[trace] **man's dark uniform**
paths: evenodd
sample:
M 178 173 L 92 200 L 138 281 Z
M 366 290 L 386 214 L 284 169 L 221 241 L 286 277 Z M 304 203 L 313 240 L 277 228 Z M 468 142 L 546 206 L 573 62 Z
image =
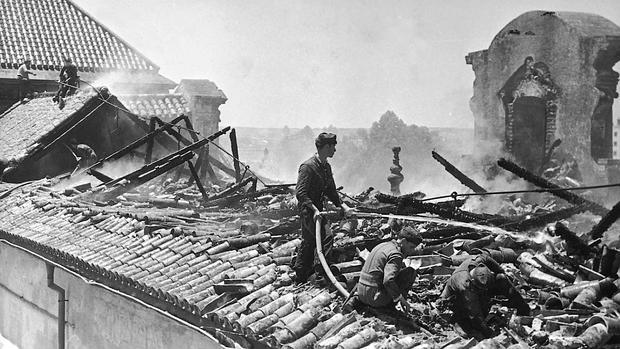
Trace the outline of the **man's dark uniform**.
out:
M 316 154 L 299 166 L 298 177 L 296 188 L 296 195 L 300 212 L 302 236 L 302 241 L 296 259 L 294 268 L 296 272 L 298 282 L 305 282 L 313 272 L 315 241 L 315 234 L 314 211 L 312 208 L 312 203 L 320 211 L 324 209 L 323 201 L 326 196 L 335 206 L 340 206 L 341 202 L 337 192 L 330 164 L 326 162 L 322 164 Z M 328 262 L 331 254 L 331 247 L 333 240 L 333 236 L 326 236 L 327 221 L 322 218 L 321 222 L 322 227 L 321 231 L 323 244 L 323 251 Z
M 369 254 L 363 266 L 357 287 L 359 300 L 363 303 L 375 307 L 382 307 L 391 306 L 397 298 L 401 295 L 405 296 L 412 284 L 415 278 L 415 272 L 412 268 L 407 268 L 403 271 L 403 256 L 395 241 L 389 241 L 378 244 Z
M 58 101 L 59 96 L 63 98 L 69 95 L 74 94 L 79 82 L 77 66 L 71 62 L 67 62 L 62 68 L 59 75 L 61 83 L 56 95 L 53 101 Z
M 455 270 L 447 282 L 441 296 L 442 299 L 448 301 L 454 313 L 454 320 L 469 334 L 477 339 L 487 338 L 494 335 L 491 329 L 486 325 L 485 320 L 490 310 L 492 296 L 503 295 L 508 299 L 508 306 L 517 309 L 517 315 L 529 315 L 530 309 L 517 290 L 506 276 L 500 265 L 487 254 L 483 253 L 467 259 Z M 486 285 L 482 285 L 473 278 L 471 272 L 476 269 L 475 275 L 486 275 L 487 281 Z

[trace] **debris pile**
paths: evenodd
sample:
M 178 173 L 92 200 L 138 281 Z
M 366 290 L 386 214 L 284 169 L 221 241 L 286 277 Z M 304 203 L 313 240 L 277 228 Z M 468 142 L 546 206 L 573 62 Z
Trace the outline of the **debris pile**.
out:
M 620 254 L 608 232 L 620 214 L 620 204 L 610 210 L 502 159 L 498 164 L 550 193 L 547 199 L 534 203 L 519 195 L 504 196 L 503 208 L 494 214 L 464 210 L 467 198 L 449 197 L 447 201 L 431 202 L 421 192 L 393 197 L 370 189 L 355 196 L 343 195 L 343 200 L 359 212 L 354 219 L 344 219 L 336 212 L 329 214 L 337 259 L 330 269 L 339 283 L 350 292 L 355 290 L 366 254 L 378 243 L 392 239 L 402 226 L 413 226 L 425 239 L 414 255 L 405 259 L 405 265 L 416 269 L 418 277 L 407 298 L 415 306 L 407 315 L 395 309 L 374 309 L 340 296 L 329 282 L 315 280 L 305 284 L 295 284 L 291 264 L 300 241 L 296 202 L 291 184 L 264 185 L 254 177 L 240 178 L 225 188 L 213 186 L 203 192 L 187 181 L 161 176 L 103 198 L 88 195 L 89 184 L 60 190 L 57 182 L 46 180 L 1 189 L 0 238 L 29 249 L 95 280 L 140 298 L 213 333 L 224 345 L 249 347 L 259 344 L 274 348 L 524 348 L 597 347 L 620 340 L 620 296 L 617 278 Z M 494 297 L 484 322 L 493 335 L 477 339 L 453 321 L 453 313 L 440 298 L 447 281 L 465 259 L 483 254 L 496 261 L 530 307 L 529 315 L 517 315 L 508 298 Z M 442 158 L 442 164 L 473 186 L 465 177 Z M 486 195 L 490 192 L 476 184 L 476 194 Z

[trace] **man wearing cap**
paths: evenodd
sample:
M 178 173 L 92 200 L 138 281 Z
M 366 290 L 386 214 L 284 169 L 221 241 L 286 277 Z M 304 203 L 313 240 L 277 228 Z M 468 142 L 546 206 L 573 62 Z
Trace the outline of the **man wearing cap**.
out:
M 478 340 L 495 336 L 490 327 L 486 324 L 485 320 L 490 310 L 492 296 L 503 295 L 508 299 L 508 306 L 517 309 L 517 315 L 529 315 L 531 309 L 504 273 L 502 268 L 487 252 L 465 259 L 448 280 L 440 298 L 440 303 L 446 303 L 454 313 L 454 319 L 461 327 L 467 333 Z
M 323 251 L 327 260 L 330 260 L 333 237 L 327 229 L 327 222 L 322 215 L 324 207 L 324 201 L 327 197 L 333 204 L 341 208 L 347 216 L 353 214 L 353 210 L 340 200 L 334 181 L 331 167 L 327 159 L 333 157 L 336 150 L 336 135 L 331 133 L 320 133 L 314 142 L 318 152 L 299 166 L 298 177 L 296 188 L 296 196 L 300 213 L 302 236 L 302 241 L 299 247 L 294 267 L 297 277 L 297 282 L 305 282 L 314 271 L 315 234 L 316 224 L 321 224 L 321 233 Z
M 31 61 L 30 59 L 26 59 L 19 67 L 17 73 L 17 77 L 19 84 L 19 88 L 18 93 L 20 99 L 27 97 L 31 92 L 31 87 L 30 82 L 29 75 L 33 75 L 36 76 L 36 74 L 30 71 Z
M 416 271 L 409 267 L 405 268 L 403 264 L 403 257 L 412 255 L 417 247 L 422 241 L 421 236 L 412 228 L 407 226 L 401 229 L 397 239 L 381 243 L 372 249 L 363 266 L 357 287 L 358 297 L 361 302 L 372 307 L 391 307 L 399 303 L 405 313 L 410 313 L 411 306 L 404 297 L 411 287 L 417 275 Z

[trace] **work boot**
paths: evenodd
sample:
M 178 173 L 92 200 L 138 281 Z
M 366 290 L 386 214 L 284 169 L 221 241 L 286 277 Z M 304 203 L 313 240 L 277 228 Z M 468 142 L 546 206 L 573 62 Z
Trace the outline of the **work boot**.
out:
M 58 103 L 58 96 L 54 96 L 52 99 L 52 100 L 54 103 Z

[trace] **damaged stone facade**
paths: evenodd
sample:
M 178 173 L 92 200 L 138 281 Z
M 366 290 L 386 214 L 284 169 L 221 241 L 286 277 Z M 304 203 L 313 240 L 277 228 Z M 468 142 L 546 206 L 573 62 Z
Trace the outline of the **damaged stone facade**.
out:
M 470 105 L 475 117 L 475 153 L 479 156 L 486 154 L 497 155 L 498 149 L 513 156 L 515 160 L 532 171 L 540 173 L 552 149 L 553 142 L 561 139 L 561 145 L 554 151 L 558 161 L 576 160 L 586 182 L 607 182 L 609 177 L 607 168 L 613 155 L 613 125 L 612 108 L 614 100 L 618 95 L 616 89 L 619 74 L 612 69 L 620 59 L 620 27 L 601 16 L 583 13 L 532 11 L 519 16 L 508 24 L 495 36 L 488 49 L 469 53 L 466 57 L 466 63 L 472 65 L 475 75 L 474 92 Z

